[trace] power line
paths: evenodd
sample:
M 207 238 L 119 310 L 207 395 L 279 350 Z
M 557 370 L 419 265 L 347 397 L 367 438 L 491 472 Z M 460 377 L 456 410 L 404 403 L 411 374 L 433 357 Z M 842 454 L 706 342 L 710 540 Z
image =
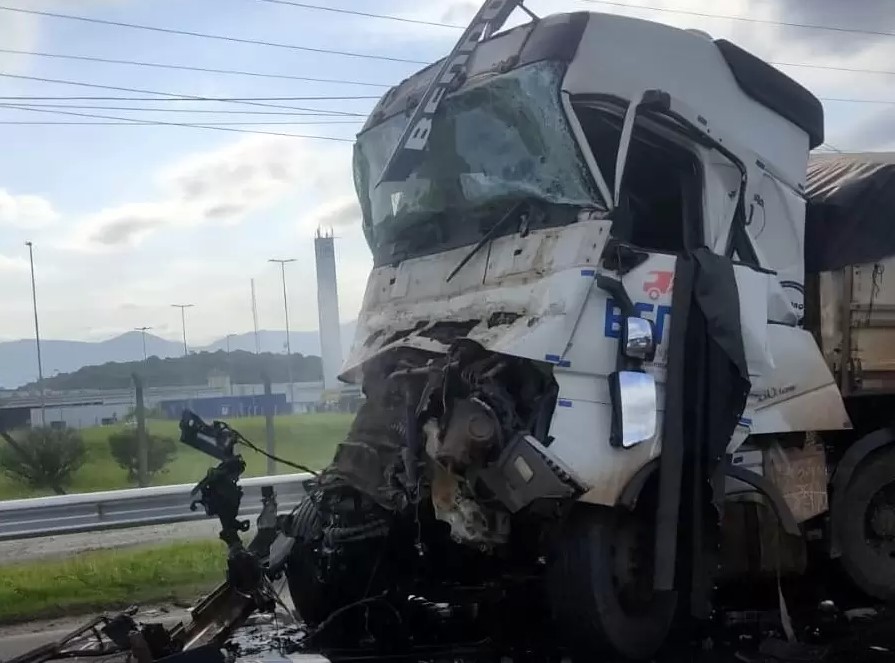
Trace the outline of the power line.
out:
M 431 64 L 427 62 L 388 56 L 310 47 L 283 43 L 241 38 L 225 35 L 221 35 L 130 23 L 52 12 L 4 6 L 0 6 L 0 10 L 47 17 L 78 21 L 96 24 L 142 30 L 186 36 L 271 47 L 308 52 L 337 55 L 356 58 L 367 59 L 413 64 Z
M 143 122 L 125 121 L 32 121 L 10 120 L 0 120 L 0 125 L 48 125 L 63 126 L 67 125 L 80 126 L 146 126 Z M 245 126 L 268 125 L 325 125 L 346 124 L 359 125 L 361 121 L 257 121 L 227 122 L 203 122 L 202 126 L 212 127 L 223 126 Z M 151 125 L 159 124 L 154 121 L 145 121 Z M 200 126 L 188 124 L 175 126 Z M 171 123 L 161 123 L 165 126 Z M 30 110 L 40 110 L 38 109 L 26 109 Z M 24 109 L 17 109 L 13 110 L 26 110 Z
M 104 85 L 61 79 L 54 79 L 5 73 L 0 72 L 0 77 L 49 83 L 60 84 L 141 94 L 151 94 L 179 100 L 204 101 L 215 101 L 219 102 L 284 109 L 289 110 L 319 112 L 334 115 L 361 116 L 364 114 L 325 109 L 289 106 L 265 103 L 237 98 L 218 98 L 179 94 L 143 89 Z
M 795 63 L 775 61 L 767 61 L 776 66 L 821 69 L 854 73 L 861 73 L 885 75 L 895 75 L 895 70 L 883 70 L 856 68 L 810 64 L 808 63 Z
M 723 19 L 743 22 L 809 29 L 820 30 L 876 36 L 895 37 L 895 33 L 891 32 L 823 25 L 801 23 L 763 19 L 742 16 L 717 14 L 696 11 L 635 4 L 606 0 L 581 0 L 593 4 L 598 4 L 633 9 L 640 9 L 659 12 L 701 17 Z
M 726 15 L 645 5 L 640 5 L 608 0 L 582 0 L 591 3 L 626 8 L 678 14 L 709 18 L 713 18 L 808 29 L 853 33 L 875 36 L 884 36 L 895 37 L 895 32 L 891 32 L 833 26 L 780 21 L 732 15 Z M 455 29 L 465 29 L 466 26 L 455 24 L 406 18 L 392 15 L 371 13 L 345 9 L 328 7 L 289 0 L 260 0 L 264 2 L 285 5 L 289 5 L 301 8 L 339 13 L 374 18 Z
M 31 107 L 43 107 L 52 108 L 155 112 L 178 113 L 254 115 L 294 116 L 310 116 L 335 117 L 331 111 L 302 112 L 273 111 L 235 110 L 228 109 L 158 108 L 142 106 L 113 106 L 107 105 L 31 102 L 30 99 L 61 99 L 50 97 L 0 97 L 0 107 L 6 106 L 10 102 Z M 870 104 L 881 104 L 886 105 L 895 104 L 895 100 L 827 97 L 816 97 L 821 101 L 845 103 Z M 131 97 L 72 97 L 71 100 L 109 100 L 132 101 L 179 101 L 181 100 Z M 350 116 L 361 118 L 363 114 L 357 113 Z M 231 98 L 220 101 L 233 101 Z M 193 101 L 188 98 L 181 101 Z
M 48 58 L 65 59 L 112 64 L 116 64 L 157 68 L 173 70 L 195 71 L 199 72 L 267 78 L 350 85 L 385 88 L 391 87 L 390 85 L 361 81 L 310 77 L 282 74 L 277 74 L 242 70 L 211 68 L 186 65 L 127 60 L 77 55 L 0 48 L 0 53 L 23 55 Z
M 895 104 L 895 100 L 884 100 L 862 99 L 842 98 L 822 97 L 818 97 L 819 100 L 830 102 L 853 103 L 875 104 L 890 105 Z
M 67 54 L 0 48 L 0 53 L 103 63 L 200 72 L 280 79 L 333 84 L 354 85 L 381 88 L 388 88 L 392 85 L 353 80 L 320 78 L 227 69 L 201 67 L 186 65 L 127 60 Z M 887 75 L 895 75 L 895 71 L 843 67 L 805 63 L 795 63 L 769 60 L 768 63 L 776 66 L 806 68 L 848 72 Z M 359 12 L 294 3 L 283 0 L 260 0 L 266 2 L 274 2 L 337 12 L 341 12 L 381 18 L 388 18 L 415 23 L 420 21 L 385 15 L 376 15 Z M 327 97 L 288 97 L 293 100 L 306 99 L 336 99 L 340 98 L 363 99 L 376 99 L 380 97 L 373 96 Z M 450 27 L 462 27 L 446 24 L 435 24 Z
M 391 15 L 364 12 L 360 11 L 338 8 L 327 7 L 287 0 L 261 0 L 263 1 L 275 4 L 288 5 L 301 8 L 315 10 L 373 18 L 383 19 L 407 23 L 464 30 L 466 26 L 440 22 L 412 19 Z
M 200 109 L 159 108 L 143 107 L 78 104 L 32 103 L 20 103 L 19 106 L 74 109 L 113 110 L 149 112 L 183 113 L 206 114 L 264 115 L 269 116 L 310 116 L 333 117 L 330 113 L 297 113 L 285 111 L 272 111 Z M 0 107 L 7 106 L 10 98 L 0 97 Z M 359 117 L 357 120 L 346 120 L 346 122 L 357 122 L 362 121 Z
M 31 108 L 24 106 L 8 105 L 4 107 L 33 112 L 72 116 L 147 125 L 184 127 L 240 133 L 246 133 L 298 138 L 326 140 L 341 142 L 354 142 L 353 139 L 337 137 L 254 130 L 240 129 L 232 127 L 217 126 L 209 124 L 201 124 L 147 120 L 132 118 L 58 110 Z
M 223 98 L 183 96 L 179 97 L 175 95 L 164 99 L 130 98 L 130 100 L 177 101 L 245 101 L 249 100 L 254 101 L 321 101 L 344 100 L 379 100 L 382 95 L 350 95 L 334 96 L 330 95 L 318 96 L 257 97 L 227 97 Z M 48 99 L 58 99 L 59 97 L 18 96 L 14 97 L 0 97 L 0 99 L 31 99 L 35 100 Z M 93 99 L 116 100 L 122 97 L 64 97 L 70 99 L 78 99 L 82 100 Z
M 40 96 L 14 95 L 16 96 L 0 96 L 0 100 L 41 101 L 140 101 L 163 102 L 196 102 L 203 101 L 217 103 L 228 103 L 244 101 L 285 101 L 303 99 L 308 97 L 181 97 L 174 95 L 170 97 L 159 98 L 155 97 L 111 96 L 68 96 L 64 95 Z M 333 110 L 321 109 L 313 109 L 323 114 L 331 114 Z M 252 112 L 250 111 L 236 111 L 240 112 Z M 99 87 L 109 87 L 107 86 L 95 86 Z
M 74 60 L 178 70 L 279 79 L 385 88 L 391 85 L 363 81 L 340 79 L 320 78 L 239 70 L 202 67 L 187 65 L 127 60 L 86 56 L 0 48 L 0 53 L 27 55 L 39 57 Z M 851 32 L 855 30 L 830 26 L 812 26 L 767 20 L 656 7 L 641 5 L 634 5 L 606 0 L 582 0 L 591 3 L 622 7 L 730 20 L 736 20 Z M 460 25 L 413 19 L 390 15 L 327 7 L 284 0 L 260 0 L 266 2 L 295 6 L 302 8 L 427 25 L 458 29 L 464 28 Z M 807 68 L 855 73 L 862 73 L 884 75 L 895 75 L 895 71 L 844 67 L 806 63 L 796 63 L 768 60 L 770 64 L 777 66 Z M 12 11 L 30 11 L 4 7 L 0 8 Z M 895 36 L 895 32 L 882 34 Z M 71 17 L 79 19 L 84 17 Z
M 359 16 L 456 29 L 465 29 L 463 25 L 413 19 L 390 15 L 327 7 L 288 0 L 260 0 L 264 2 L 293 6 L 301 8 L 339 13 Z M 773 21 L 764 21 L 750 18 L 671 9 L 656 7 L 598 0 L 582 0 L 593 3 L 620 7 L 651 10 L 660 12 L 677 13 L 712 18 L 761 22 L 787 26 L 834 30 L 849 32 L 863 32 L 844 28 L 821 26 L 813 26 Z M 889 75 L 895 75 L 895 71 L 890 71 L 829 66 L 806 63 L 793 63 L 769 61 L 772 65 L 811 68 L 861 73 Z M 879 34 L 895 36 L 895 33 L 881 33 Z

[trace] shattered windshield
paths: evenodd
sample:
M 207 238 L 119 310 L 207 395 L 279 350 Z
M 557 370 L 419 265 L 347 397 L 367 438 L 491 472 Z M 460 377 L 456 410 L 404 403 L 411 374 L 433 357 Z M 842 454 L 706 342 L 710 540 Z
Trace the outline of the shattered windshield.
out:
M 407 122 L 407 115 L 395 116 L 361 134 L 355 147 L 354 164 L 355 182 L 363 212 L 364 232 L 377 261 L 425 254 L 478 241 L 489 218 L 511 200 L 523 198 L 571 208 L 602 206 L 567 122 L 559 96 L 564 66 L 556 62 L 540 62 L 470 85 L 443 101 L 433 123 L 426 153 L 406 181 L 376 183 Z

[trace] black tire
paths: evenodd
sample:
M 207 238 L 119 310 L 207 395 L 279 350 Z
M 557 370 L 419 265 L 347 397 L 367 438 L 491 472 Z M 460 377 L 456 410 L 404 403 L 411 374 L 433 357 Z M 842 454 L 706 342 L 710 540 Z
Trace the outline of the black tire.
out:
M 895 602 L 895 449 L 887 449 L 871 455 L 859 464 L 846 489 L 840 512 L 834 513 L 840 538 L 841 560 L 844 569 L 853 582 L 867 595 L 884 601 Z
M 312 626 L 320 623 L 337 607 L 333 593 L 322 580 L 314 549 L 318 544 L 322 534 L 322 525 L 316 505 L 309 498 L 305 498 L 293 511 L 291 532 L 295 538 L 295 542 L 286 565 L 286 577 L 291 597 L 297 613 L 302 620 Z
M 548 593 L 555 622 L 566 643 L 581 660 L 595 661 L 594 653 L 610 649 L 631 660 L 646 660 L 653 656 L 666 640 L 675 617 L 676 597 L 673 593 L 656 594 L 652 590 L 651 550 L 646 553 L 639 584 L 638 600 L 632 601 L 625 598 L 626 589 L 619 588 L 618 576 L 619 548 L 629 551 L 633 548 L 623 542 L 646 535 L 646 545 L 652 546 L 651 527 L 639 520 L 636 514 L 606 508 L 581 506 L 572 515 L 560 535 L 548 568 Z

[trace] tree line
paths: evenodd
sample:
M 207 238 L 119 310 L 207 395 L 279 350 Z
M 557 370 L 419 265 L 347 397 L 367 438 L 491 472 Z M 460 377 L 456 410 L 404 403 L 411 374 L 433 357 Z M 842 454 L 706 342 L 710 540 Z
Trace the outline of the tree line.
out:
M 133 385 L 132 376 L 135 372 L 142 376 L 144 387 L 163 387 L 205 384 L 211 375 L 227 375 L 234 384 L 262 384 L 265 375 L 274 383 L 288 382 L 290 363 L 292 371 L 292 379 L 296 382 L 322 381 L 322 363 L 320 357 L 292 354 L 288 363 L 286 355 L 269 353 L 256 354 L 236 349 L 229 353 L 221 350 L 213 352 L 199 352 L 180 357 L 163 359 L 156 356 L 149 357 L 146 361 L 122 362 L 110 362 L 100 365 L 82 367 L 76 371 L 45 378 L 45 388 L 49 390 L 100 389 L 130 389 Z M 35 389 L 38 385 L 31 383 L 21 389 Z

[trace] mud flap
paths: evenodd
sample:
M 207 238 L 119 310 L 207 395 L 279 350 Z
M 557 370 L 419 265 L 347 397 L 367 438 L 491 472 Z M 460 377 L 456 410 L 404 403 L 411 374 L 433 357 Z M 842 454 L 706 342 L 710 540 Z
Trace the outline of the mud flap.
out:
M 710 597 L 719 541 L 720 509 L 724 497 L 725 449 L 737 425 L 751 387 L 741 328 L 740 299 L 732 261 L 701 248 L 679 257 L 676 263 L 669 344 L 663 443 L 660 459 L 654 585 L 657 591 L 677 591 L 690 597 L 690 612 L 697 618 L 707 618 L 711 611 Z

